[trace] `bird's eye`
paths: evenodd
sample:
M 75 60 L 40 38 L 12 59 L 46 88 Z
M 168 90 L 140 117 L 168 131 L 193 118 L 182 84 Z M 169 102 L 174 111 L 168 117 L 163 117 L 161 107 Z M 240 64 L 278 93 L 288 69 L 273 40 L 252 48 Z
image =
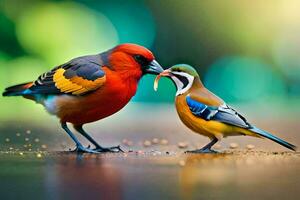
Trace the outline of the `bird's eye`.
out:
M 133 57 L 137 63 L 138 62 L 141 66 L 145 66 L 148 65 L 150 61 L 143 56 L 141 55 L 134 55 Z

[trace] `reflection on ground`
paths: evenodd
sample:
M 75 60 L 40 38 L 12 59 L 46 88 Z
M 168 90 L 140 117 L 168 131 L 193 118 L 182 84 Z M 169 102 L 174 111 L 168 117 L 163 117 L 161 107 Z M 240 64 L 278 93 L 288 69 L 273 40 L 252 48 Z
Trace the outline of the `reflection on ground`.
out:
M 241 152 L 236 151 L 220 154 L 186 154 L 171 152 L 167 154 L 162 152 L 140 153 L 135 152 L 122 154 L 82 155 L 77 155 L 73 153 L 52 153 L 42 152 L 40 156 L 34 152 L 26 152 L 22 154 L 15 152 L 1 152 L 0 157 L 1 199 L 86 199 L 86 198 L 115 200 L 120 199 L 226 199 L 283 199 L 287 195 L 292 199 L 299 198 L 298 188 L 300 177 L 299 169 L 300 165 L 300 153 L 272 153 L 253 151 Z

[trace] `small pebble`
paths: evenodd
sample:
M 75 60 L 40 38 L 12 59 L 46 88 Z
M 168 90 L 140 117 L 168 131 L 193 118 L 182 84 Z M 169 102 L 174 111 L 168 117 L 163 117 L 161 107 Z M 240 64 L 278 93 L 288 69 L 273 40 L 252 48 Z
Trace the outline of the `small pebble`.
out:
M 126 145 L 128 146 L 132 146 L 133 144 L 133 142 L 132 141 L 128 141 Z
M 153 144 L 158 144 L 159 143 L 159 139 L 157 138 L 153 138 L 152 141 Z
M 179 163 L 180 166 L 185 166 L 185 164 L 186 164 L 184 160 L 180 160 Z
M 146 148 L 147 147 L 151 146 L 151 141 L 147 140 L 145 140 L 143 144 Z
M 23 153 L 24 152 L 19 152 L 19 156 L 20 154 L 22 157 Z
M 46 149 L 47 147 L 47 145 L 46 144 L 42 144 L 41 147 L 42 149 Z
M 251 150 L 255 148 L 255 146 L 251 144 L 249 144 L 245 147 L 249 150 Z
M 160 144 L 163 145 L 167 145 L 169 143 L 168 140 L 164 139 L 161 139 Z
M 10 140 L 11 139 L 7 138 L 6 137 L 5 142 L 10 142 Z
M 27 145 L 22 145 L 26 148 L 27 148 Z
M 31 134 L 31 130 L 27 130 L 26 132 L 27 134 Z
M 230 147 L 231 149 L 235 149 L 238 148 L 238 144 L 236 143 L 230 143 Z
M 39 152 L 36 156 L 39 158 L 43 157 L 42 156 Z
M 187 148 L 188 146 L 189 145 L 185 142 L 180 142 L 176 145 L 180 148 Z
M 133 142 L 126 139 L 122 141 L 123 144 L 127 146 L 132 146 L 133 144 Z
M 18 137 L 22 135 L 20 133 L 16 133 L 17 138 Z
M 14 148 L 13 147 L 9 147 L 9 150 L 13 150 Z
M 25 138 L 25 141 L 29 141 L 29 138 Z
M 37 143 L 40 141 L 39 138 L 35 138 L 34 142 L 35 141 Z

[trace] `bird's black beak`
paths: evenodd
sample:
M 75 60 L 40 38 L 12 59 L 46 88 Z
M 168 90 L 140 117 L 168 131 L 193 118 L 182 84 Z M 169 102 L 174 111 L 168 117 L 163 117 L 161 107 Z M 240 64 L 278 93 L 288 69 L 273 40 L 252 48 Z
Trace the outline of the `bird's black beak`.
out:
M 155 60 L 153 60 L 148 66 L 145 70 L 145 73 L 150 74 L 158 75 L 159 74 L 164 71 L 163 70 L 163 69 L 159 63 Z

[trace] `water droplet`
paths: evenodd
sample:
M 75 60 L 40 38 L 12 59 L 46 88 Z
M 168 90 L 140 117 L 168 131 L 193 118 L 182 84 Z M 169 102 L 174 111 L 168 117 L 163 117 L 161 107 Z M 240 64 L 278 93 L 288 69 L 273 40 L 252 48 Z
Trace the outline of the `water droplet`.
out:
M 169 143 L 168 140 L 164 139 L 163 138 L 160 142 L 161 145 L 167 145 Z
M 179 142 L 177 146 L 180 148 L 187 148 L 188 147 L 188 143 L 186 142 Z
M 158 144 L 159 143 L 159 139 L 157 138 L 153 138 L 152 141 L 153 144 Z
M 145 140 L 143 144 L 146 148 L 147 147 L 151 146 L 151 141 L 147 140 Z
M 251 144 L 249 144 L 245 147 L 249 150 L 251 150 L 255 148 L 255 146 Z
M 231 149 L 235 149 L 239 147 L 240 146 L 236 143 L 230 143 L 230 147 Z

